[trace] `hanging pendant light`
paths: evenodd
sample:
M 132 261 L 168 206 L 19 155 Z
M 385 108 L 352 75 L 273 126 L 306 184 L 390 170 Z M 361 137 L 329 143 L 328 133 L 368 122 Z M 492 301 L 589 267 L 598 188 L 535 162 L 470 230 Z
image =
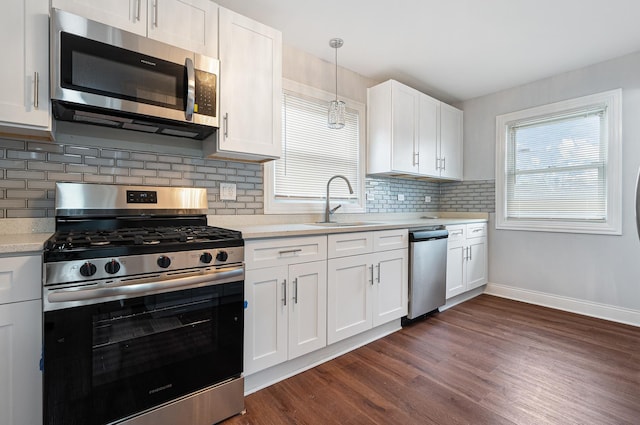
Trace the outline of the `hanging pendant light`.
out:
M 336 98 L 330 102 L 328 112 L 328 128 L 339 129 L 344 128 L 345 122 L 345 103 L 338 100 L 338 72 L 337 51 L 344 43 L 342 39 L 338 38 L 332 38 L 329 43 L 330 46 L 335 49 L 335 90 Z

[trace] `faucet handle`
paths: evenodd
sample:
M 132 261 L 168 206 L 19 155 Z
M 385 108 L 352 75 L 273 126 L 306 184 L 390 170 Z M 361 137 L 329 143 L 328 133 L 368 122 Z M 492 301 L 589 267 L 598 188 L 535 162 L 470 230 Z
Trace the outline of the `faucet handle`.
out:
M 329 211 L 330 213 L 331 214 L 332 214 L 343 205 L 340 204 L 338 205 Z

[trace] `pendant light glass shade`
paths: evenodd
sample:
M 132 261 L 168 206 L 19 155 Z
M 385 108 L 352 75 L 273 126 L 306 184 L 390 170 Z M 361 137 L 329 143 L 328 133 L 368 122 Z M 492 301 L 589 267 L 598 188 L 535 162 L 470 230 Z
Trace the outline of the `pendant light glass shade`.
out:
M 328 124 L 329 128 L 340 129 L 344 127 L 345 123 L 345 102 L 337 100 L 332 100 L 329 105 L 328 116 Z
M 344 43 L 342 39 L 338 38 L 333 38 L 329 43 L 331 47 L 335 49 L 335 90 L 336 98 L 330 102 L 328 112 L 328 127 L 334 129 L 340 129 L 344 127 L 345 123 L 345 102 L 338 100 L 338 74 L 337 51 Z

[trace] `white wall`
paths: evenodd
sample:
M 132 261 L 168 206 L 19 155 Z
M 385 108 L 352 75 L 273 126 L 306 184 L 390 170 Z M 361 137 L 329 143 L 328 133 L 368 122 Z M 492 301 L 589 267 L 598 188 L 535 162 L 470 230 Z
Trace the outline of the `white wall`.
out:
M 617 88 L 623 89 L 623 236 L 606 236 L 496 230 L 493 222 L 489 236 L 489 281 L 496 284 L 558 296 L 634 310 L 640 314 L 640 244 L 635 226 L 634 194 L 636 178 L 640 164 L 640 52 L 595 65 L 464 102 L 460 105 L 464 111 L 464 180 L 495 179 L 495 119 L 497 115 Z

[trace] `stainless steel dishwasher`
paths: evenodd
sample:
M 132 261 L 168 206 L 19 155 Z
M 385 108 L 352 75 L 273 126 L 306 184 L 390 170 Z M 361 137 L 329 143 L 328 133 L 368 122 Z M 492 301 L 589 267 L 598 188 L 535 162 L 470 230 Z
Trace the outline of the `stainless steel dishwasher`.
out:
M 409 230 L 409 302 L 407 320 L 413 320 L 436 310 L 446 302 L 446 273 L 448 232 L 444 226 L 430 226 Z

